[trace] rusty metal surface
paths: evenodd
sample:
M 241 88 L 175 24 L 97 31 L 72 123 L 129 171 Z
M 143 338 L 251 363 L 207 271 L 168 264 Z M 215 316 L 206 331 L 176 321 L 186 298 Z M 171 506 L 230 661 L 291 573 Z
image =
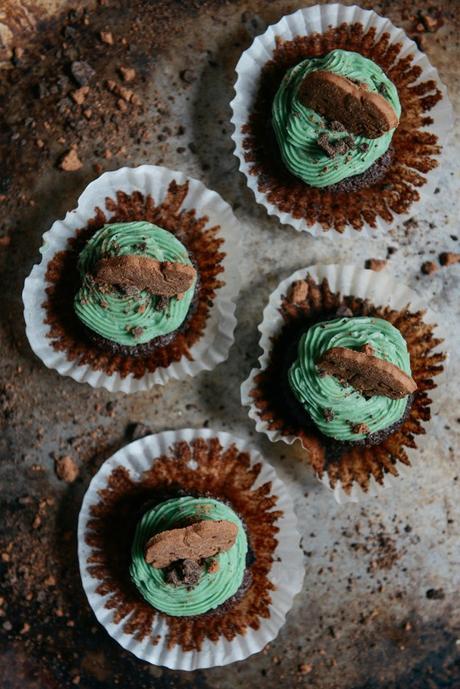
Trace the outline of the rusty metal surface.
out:
M 458 344 L 459 264 L 423 276 L 419 267 L 443 251 L 458 251 L 458 139 L 448 148 L 439 182 L 439 193 L 407 223 L 396 223 L 386 239 L 333 241 L 302 236 L 266 217 L 248 192 L 232 155 L 228 108 L 237 57 L 263 27 L 307 2 L 143 2 L 99 2 L 90 13 L 67 5 L 34 1 L 26 5 L 35 31 L 19 30 L 7 15 L 14 3 L 3 3 L 0 24 L 11 27 L 0 82 L 5 107 L 0 178 L 0 254 L 3 293 L 0 339 L 0 493 L 0 685 L 6 689 L 70 687 L 172 687 L 235 688 L 263 683 L 267 687 L 307 686 L 316 689 L 382 689 L 386 687 L 459 687 L 460 571 L 458 475 L 459 375 Z M 101 462 L 128 439 L 130 424 L 142 421 L 154 431 L 191 425 L 249 434 L 291 487 L 300 521 L 306 565 L 305 585 L 278 639 L 259 655 L 232 666 L 185 674 L 148 666 L 121 650 L 95 621 L 80 586 L 75 547 L 76 518 L 84 491 Z M 236 342 L 226 363 L 198 378 L 132 396 L 95 391 L 45 369 L 30 351 L 24 332 L 20 294 L 24 279 L 35 262 L 42 232 L 70 208 L 96 171 L 144 162 L 161 163 L 197 176 L 231 203 L 242 223 L 244 239 L 243 284 L 238 304 Z M 256 327 L 269 294 L 280 279 L 301 266 L 317 261 L 363 261 L 390 256 L 388 270 L 425 296 L 446 326 L 451 360 L 435 415 L 408 477 L 378 500 L 370 499 L 359 505 L 339 506 L 284 446 L 274 446 L 256 434 L 239 400 L 239 386 L 258 357 Z M 434 32 L 421 32 L 421 43 L 448 86 L 454 104 L 458 103 L 458 2 L 435 0 L 428 5 L 442 15 L 443 25 Z M 134 66 L 138 76 L 131 87 L 144 103 L 126 115 L 103 83 L 115 78 L 120 65 Z M 91 62 L 97 74 L 88 97 L 92 114 L 88 119 L 68 94 L 77 87 L 69 75 L 70 62 L 83 58 Z M 364 3 L 412 31 L 420 3 L 398 2 Z M 54 471 L 54 459 L 70 454 L 79 466 L 79 478 L 72 485 L 59 481 Z M 58 170 L 59 159 L 75 143 L 83 165 L 76 173 Z M 113 32 L 114 44 L 100 44 L 100 30 Z

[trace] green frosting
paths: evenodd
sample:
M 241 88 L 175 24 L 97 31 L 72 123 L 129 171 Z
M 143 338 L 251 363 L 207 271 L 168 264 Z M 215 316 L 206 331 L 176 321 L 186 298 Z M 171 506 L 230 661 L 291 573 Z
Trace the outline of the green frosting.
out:
M 320 135 L 325 133 L 332 142 L 348 136 L 348 132 L 340 132 L 330 129 L 322 117 L 313 110 L 303 105 L 298 98 L 299 89 L 305 76 L 314 71 L 323 70 L 366 84 L 371 92 L 380 93 L 392 106 L 399 118 L 401 110 L 397 89 L 378 65 L 357 53 L 343 50 L 335 50 L 320 58 L 309 58 L 290 69 L 286 74 L 274 99 L 272 110 L 272 119 L 274 129 L 284 163 L 291 173 L 312 187 L 322 187 L 337 183 L 344 179 L 364 172 L 380 157 L 388 150 L 395 129 L 390 131 L 375 139 L 368 139 L 362 136 L 355 136 L 356 146 L 345 154 L 330 158 L 317 142 Z
M 180 301 L 175 297 L 169 299 L 162 309 L 157 308 L 159 297 L 144 290 L 136 290 L 131 294 L 115 289 L 108 292 L 93 280 L 92 274 L 97 263 L 101 258 L 118 255 L 142 255 L 162 261 L 168 261 L 192 265 L 185 247 L 173 234 L 149 222 L 140 221 L 136 222 L 108 224 L 98 230 L 87 243 L 79 256 L 78 267 L 81 277 L 81 286 L 74 299 L 74 309 L 79 319 L 90 329 L 105 338 L 121 345 L 135 345 L 148 342 L 154 338 L 169 334 L 178 328 L 186 318 L 194 294 L 195 284 L 186 292 Z
M 216 500 L 205 498 L 181 497 L 165 501 L 146 513 L 137 526 L 132 549 L 132 563 L 130 569 L 131 578 L 146 601 L 156 609 L 172 616 L 188 616 L 202 614 L 219 606 L 235 594 L 241 586 L 246 566 L 246 556 L 248 548 L 246 533 L 241 520 L 229 506 Z M 185 586 L 175 586 L 166 582 L 164 570 L 148 565 L 144 558 L 145 545 L 151 536 L 162 531 L 181 527 L 189 523 L 206 519 L 231 521 L 238 526 L 238 534 L 234 545 L 227 551 L 219 554 L 209 560 L 217 560 L 219 566 L 216 572 L 208 572 L 207 565 L 199 581 L 193 588 L 189 589 Z
M 356 424 L 365 423 L 371 434 L 385 429 L 401 419 L 407 406 L 407 398 L 395 399 L 377 395 L 367 399 L 358 391 L 351 386 L 342 384 L 332 375 L 321 376 L 316 361 L 328 350 L 334 347 L 344 347 L 356 350 L 368 343 L 374 350 L 374 356 L 390 362 L 411 376 L 410 360 L 405 340 L 397 329 L 384 319 L 365 317 L 341 318 L 316 324 L 308 329 L 300 339 L 297 359 L 290 368 L 288 376 L 291 389 L 322 433 L 341 441 L 364 439 L 368 434 L 353 433 L 352 426 Z M 332 415 L 331 421 L 325 418 Z

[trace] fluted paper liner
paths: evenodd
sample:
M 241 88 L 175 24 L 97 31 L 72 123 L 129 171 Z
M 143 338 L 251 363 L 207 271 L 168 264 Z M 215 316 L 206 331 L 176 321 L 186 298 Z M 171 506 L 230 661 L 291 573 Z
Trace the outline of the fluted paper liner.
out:
M 384 17 L 354 5 L 324 4 L 298 10 L 283 18 L 254 39 L 253 43 L 242 55 L 236 67 L 237 78 L 232 108 L 233 139 L 240 168 L 257 202 L 265 207 L 268 213 L 299 231 L 307 231 L 316 236 L 322 236 L 325 231 L 347 237 L 356 236 L 356 229 L 364 236 L 376 236 L 390 229 L 395 214 L 408 213 L 419 195 L 419 202 L 431 197 L 439 177 L 434 167 L 453 127 L 453 112 L 445 87 L 427 57 L 405 33 Z M 380 64 L 399 88 L 403 111 L 400 124 L 392 141 L 396 149 L 395 163 L 375 191 L 341 193 L 339 207 L 333 202 L 337 192 L 323 193 L 318 189 L 312 191 L 308 199 L 302 195 L 306 186 L 301 183 L 289 192 L 282 182 L 271 183 L 273 156 L 265 134 L 258 147 L 267 157 L 263 165 L 253 158 L 255 154 L 251 144 L 255 136 L 248 125 L 258 93 L 262 71 L 280 45 L 300 37 L 311 37 L 315 34 L 325 34 L 338 28 L 336 32 L 321 48 L 324 53 L 338 47 L 359 52 Z M 364 34 L 356 37 L 355 44 L 341 32 L 343 25 L 361 24 Z M 271 104 L 266 104 L 266 111 L 260 116 L 267 122 L 271 117 Z M 363 36 L 372 31 L 371 48 Z M 412 114 L 411 101 L 421 100 Z M 300 51 L 294 63 L 306 57 Z M 398 86 L 398 69 L 402 75 Z
M 257 367 L 253 369 L 241 388 L 242 404 L 249 407 L 249 417 L 255 421 L 257 431 L 265 434 L 272 442 L 283 441 L 292 446 L 298 439 L 297 453 L 308 460 L 309 455 L 302 445 L 302 434 L 293 434 L 286 429 L 262 418 L 263 411 L 270 413 L 269 403 L 263 410 L 253 394 L 259 390 L 256 377 L 269 366 L 274 339 L 281 331 L 285 323 L 280 311 L 283 299 L 289 292 L 292 283 L 310 277 L 319 287 L 326 278 L 330 293 L 367 300 L 375 307 L 389 308 L 404 315 L 407 307 L 411 314 L 421 312 L 420 321 L 425 329 L 427 325 L 435 337 L 429 342 L 428 353 L 423 362 L 429 371 L 419 383 L 418 391 L 420 408 L 419 415 L 404 438 L 405 446 L 415 447 L 413 434 L 425 433 L 419 422 L 429 419 L 429 406 L 436 403 L 439 380 L 435 385 L 430 378 L 442 372 L 445 355 L 439 349 L 443 333 L 441 328 L 436 323 L 437 318 L 418 294 L 396 280 L 389 273 L 362 269 L 353 265 L 332 264 L 328 265 L 314 265 L 297 271 L 281 282 L 271 296 L 263 314 L 263 319 L 258 328 L 261 334 L 259 345 L 263 351 Z M 355 469 L 351 466 L 347 483 L 334 473 L 333 462 L 319 470 L 314 467 L 315 473 L 323 484 L 333 490 L 336 502 L 358 501 L 367 495 L 378 495 L 381 490 L 390 486 L 395 477 L 405 475 L 410 464 L 406 451 L 400 448 L 395 461 L 382 463 L 376 472 L 372 466 L 360 485 L 353 473 Z M 368 448 L 374 453 L 378 464 L 378 446 Z
M 78 555 L 83 586 L 91 606 L 98 620 L 118 643 L 141 659 L 153 664 L 166 666 L 173 669 L 192 670 L 226 664 L 243 659 L 261 650 L 276 637 L 292 605 L 294 596 L 300 591 L 304 577 L 303 558 L 299 543 L 300 539 L 292 502 L 286 488 L 276 475 L 275 471 L 249 444 L 247 440 L 236 438 L 229 434 L 215 432 L 210 429 L 184 429 L 151 435 L 132 443 L 120 450 L 103 464 L 92 480 L 83 501 L 78 521 Z M 172 632 L 169 624 L 187 624 L 187 618 L 172 618 L 159 614 L 154 617 L 150 632 L 144 639 L 137 639 L 134 630 L 126 634 L 126 627 L 134 615 L 128 618 L 117 616 L 116 606 L 109 603 L 111 596 L 98 593 L 99 580 L 91 572 L 91 564 L 97 557 L 97 548 L 87 543 L 94 527 L 94 516 L 107 490 L 111 473 L 121 467 L 128 471 L 130 480 L 138 483 L 143 475 L 172 452 L 172 447 L 181 442 L 192 443 L 200 439 L 213 442 L 215 438 L 223 448 L 219 461 L 225 474 L 227 462 L 233 461 L 230 456 L 235 446 L 238 453 L 249 453 L 248 469 L 239 465 L 239 469 L 248 480 L 253 482 L 252 486 L 263 501 L 276 495 L 274 525 L 279 528 L 276 534 L 276 546 L 272 554 L 271 565 L 267 576 L 271 589 L 269 593 L 271 598 L 266 618 L 256 618 L 244 633 L 237 633 L 231 640 L 222 636 L 216 640 L 204 639 L 200 650 L 184 650 L 179 643 L 168 647 L 168 639 Z M 197 473 L 199 482 L 200 461 L 209 462 L 208 454 L 201 460 L 188 460 L 187 467 Z
M 46 366 L 79 382 L 85 382 L 94 387 L 104 387 L 112 392 L 121 391 L 128 393 L 146 390 L 157 384 L 164 384 L 170 379 L 180 379 L 197 374 L 200 370 L 209 370 L 226 359 L 232 343 L 236 320 L 234 315 L 236 298 L 239 290 L 239 276 L 240 227 L 229 205 L 216 193 L 208 189 L 199 181 L 188 177 L 183 173 L 152 165 L 143 165 L 136 168 L 122 168 L 116 171 L 105 173 L 89 184 L 79 198 L 77 208 L 67 213 L 63 220 L 57 220 L 43 236 L 43 244 L 40 251 L 42 257 L 25 282 L 23 297 L 27 337 L 33 350 Z M 180 212 L 194 209 L 198 218 L 208 216 L 207 228 L 218 226 L 216 237 L 224 240 L 220 250 L 225 253 L 222 263 L 224 272 L 219 275 L 224 284 L 218 288 L 208 314 L 204 332 L 190 349 L 190 356 L 184 356 L 165 367 L 159 367 L 137 378 L 131 373 L 122 376 L 116 369 L 109 374 L 77 359 L 71 360 L 67 351 L 57 351 L 49 337 L 50 327 L 45 321 L 47 315 L 44 306 L 47 296 L 47 270 L 52 260 L 58 253 L 69 248 L 68 241 L 95 216 L 96 207 L 101 208 L 108 219 L 114 214 L 106 206 L 107 199 L 115 200 L 119 191 L 128 194 L 139 192 L 145 197 L 151 196 L 157 205 L 165 198 L 172 182 L 182 185 L 188 182 L 188 191 Z

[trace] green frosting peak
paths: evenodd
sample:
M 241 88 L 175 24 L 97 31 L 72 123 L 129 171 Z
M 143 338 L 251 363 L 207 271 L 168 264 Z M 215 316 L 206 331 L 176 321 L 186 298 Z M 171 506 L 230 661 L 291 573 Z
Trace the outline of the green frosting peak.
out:
M 378 395 L 367 398 L 351 386 L 342 384 L 334 376 L 321 375 L 316 363 L 325 352 L 335 347 L 343 347 L 357 350 L 367 343 L 374 349 L 374 356 L 390 362 L 411 376 L 410 360 L 406 343 L 399 330 L 384 319 L 365 317 L 352 318 L 340 318 L 315 324 L 304 333 L 299 342 L 297 359 L 290 368 L 288 376 L 291 389 L 322 433 L 327 436 L 343 441 L 364 439 L 369 435 L 389 427 L 401 419 L 405 412 L 408 398 L 396 399 Z M 361 424 L 366 424 L 369 433 L 357 433 L 352 430 Z
M 132 549 L 131 578 L 145 600 L 156 609 L 172 616 L 184 616 L 199 615 L 216 608 L 234 595 L 242 584 L 245 570 L 248 545 L 244 526 L 236 514 L 228 505 L 210 498 L 194 498 L 189 496 L 167 500 L 145 513 L 137 526 Z M 210 563 L 206 563 L 199 581 L 193 588 L 188 588 L 184 585 L 175 586 L 166 582 L 164 569 L 154 568 L 144 560 L 144 551 L 147 541 L 155 534 L 163 531 L 181 527 L 190 523 L 206 519 L 231 521 L 238 526 L 238 533 L 234 545 L 227 551 L 219 554 L 210 560 L 217 561 L 218 569 L 208 567 Z
M 96 282 L 93 277 L 95 267 L 99 260 L 110 256 L 139 255 L 162 261 L 167 261 L 192 265 L 186 249 L 180 241 L 171 233 L 149 222 L 139 221 L 135 222 L 107 224 L 95 233 L 87 243 L 79 256 L 78 267 L 81 277 L 81 286 L 74 299 L 74 309 L 78 317 L 88 328 L 105 338 L 121 345 L 131 346 L 148 342 L 157 337 L 169 334 L 178 328 L 185 320 L 193 298 L 195 283 L 188 289 L 180 300 L 173 296 L 162 304 L 159 297 L 145 290 L 122 290 L 114 288 L 109 291 Z
M 335 50 L 320 58 L 308 58 L 292 68 L 286 73 L 273 102 L 272 113 L 273 126 L 284 163 L 291 173 L 312 187 L 325 187 L 339 182 L 344 179 L 364 172 L 389 149 L 394 129 L 373 140 L 362 136 L 355 136 L 355 144 L 352 149 L 331 159 L 318 143 L 319 136 L 325 134 L 328 140 L 334 143 L 349 136 L 347 132 L 337 131 L 316 112 L 302 104 L 298 97 L 299 90 L 306 75 L 314 71 L 323 70 L 367 85 L 369 91 L 381 94 L 391 105 L 399 118 L 401 110 L 397 89 L 377 64 L 357 53 L 343 50 Z

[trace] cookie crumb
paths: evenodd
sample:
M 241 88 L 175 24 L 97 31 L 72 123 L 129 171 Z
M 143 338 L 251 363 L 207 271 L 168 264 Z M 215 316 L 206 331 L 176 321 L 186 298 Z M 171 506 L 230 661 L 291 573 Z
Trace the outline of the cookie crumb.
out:
M 387 264 L 387 260 L 383 259 L 379 259 L 371 258 L 372 259 L 367 259 L 365 262 L 365 268 L 368 269 L 378 272 L 384 269 Z
M 107 31 L 100 31 L 99 34 L 100 40 L 104 43 L 108 45 L 112 45 L 114 44 L 114 40 L 113 35 L 111 32 Z
M 80 169 L 84 165 L 79 158 L 76 149 L 70 149 L 61 159 L 58 166 L 60 170 L 65 171 L 75 171 Z
M 450 252 L 442 252 L 439 256 L 439 260 L 440 264 L 444 267 L 452 265 L 460 262 L 460 253 Z
M 426 275 L 430 275 L 434 273 L 438 270 L 438 267 L 436 263 L 432 261 L 427 261 L 422 264 L 421 268 L 421 272 Z
M 72 457 L 67 455 L 60 458 L 55 461 L 55 472 L 58 478 L 64 482 L 71 483 L 75 481 L 79 473 L 78 467 Z

